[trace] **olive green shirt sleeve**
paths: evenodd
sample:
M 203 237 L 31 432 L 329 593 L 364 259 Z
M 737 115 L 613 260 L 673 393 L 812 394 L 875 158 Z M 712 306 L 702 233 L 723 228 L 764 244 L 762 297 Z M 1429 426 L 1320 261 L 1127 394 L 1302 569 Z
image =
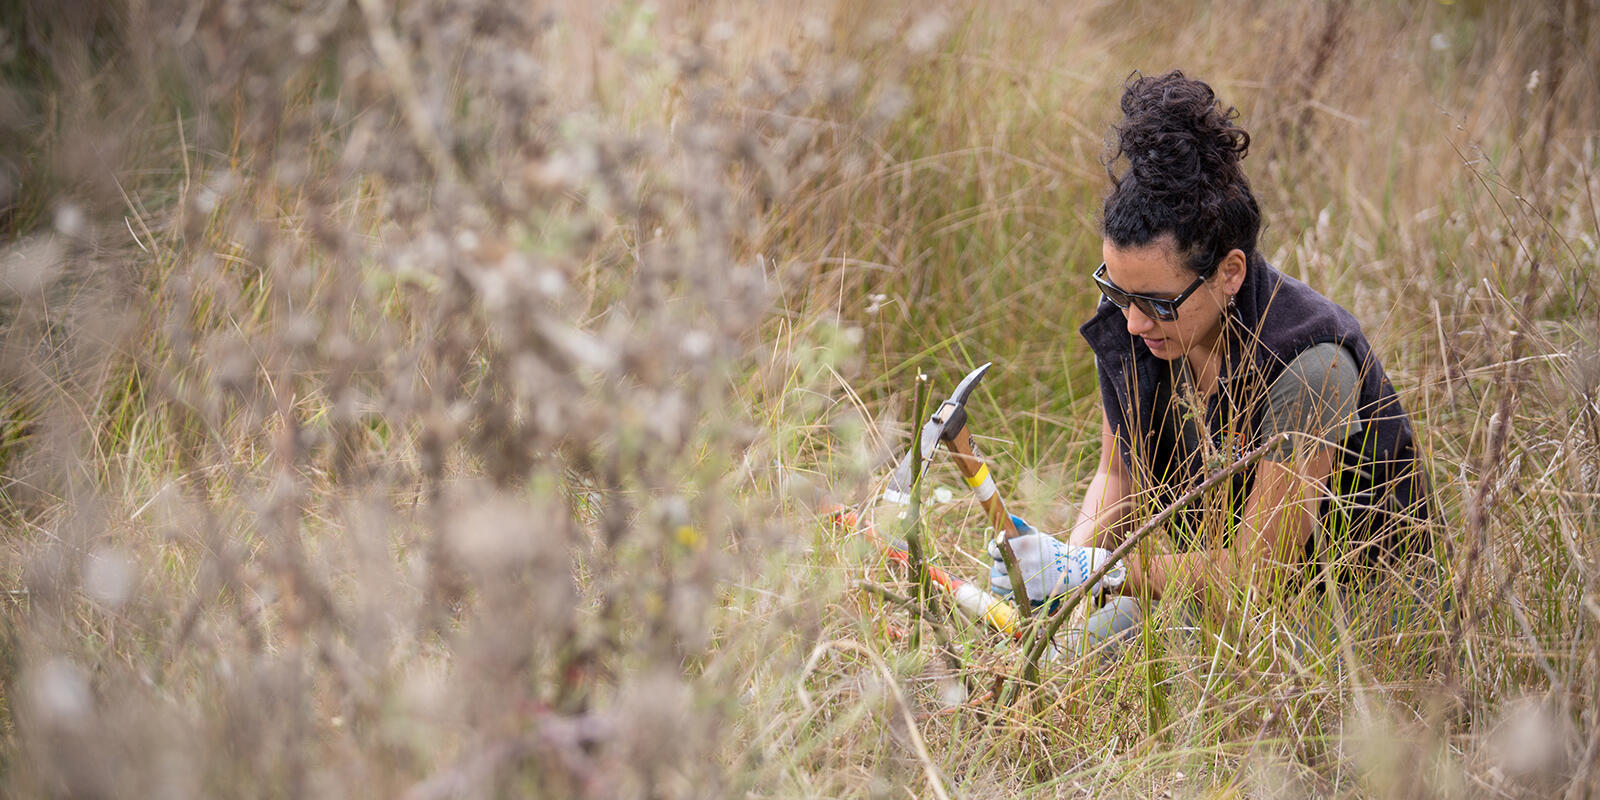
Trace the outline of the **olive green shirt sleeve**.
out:
M 1264 440 L 1280 432 L 1302 433 L 1339 445 L 1363 428 L 1357 412 L 1359 400 L 1359 376 L 1356 364 L 1348 350 L 1337 344 L 1325 342 L 1301 352 L 1268 389 L 1266 412 L 1261 433 Z M 1298 436 L 1272 450 L 1268 457 L 1281 461 L 1289 459 L 1297 447 L 1304 447 L 1311 442 L 1304 437 Z

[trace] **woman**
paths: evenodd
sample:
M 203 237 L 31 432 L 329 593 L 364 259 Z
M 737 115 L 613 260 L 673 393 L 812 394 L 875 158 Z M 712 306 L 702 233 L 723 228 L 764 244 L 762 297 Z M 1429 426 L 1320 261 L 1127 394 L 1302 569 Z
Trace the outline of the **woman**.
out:
M 1035 532 L 1012 540 L 1035 602 L 1075 588 L 1147 517 L 1169 504 L 1208 475 L 1283 432 L 1285 440 L 1220 491 L 1176 515 L 1166 529 L 1172 552 L 1128 557 L 1097 589 L 1120 593 L 1088 622 L 1089 643 L 1133 626 L 1140 616 L 1134 597 L 1191 596 L 1319 575 L 1325 567 L 1339 580 L 1360 580 L 1360 574 L 1427 549 L 1425 493 L 1416 470 L 1411 425 L 1357 322 L 1345 309 L 1268 265 L 1257 249 L 1260 209 L 1240 165 L 1251 140 L 1206 84 L 1174 71 L 1158 77 L 1135 77 L 1125 86 L 1103 217 L 1103 262 L 1090 276 L 1103 296 L 1096 313 L 1080 330 L 1096 357 L 1104 413 L 1099 464 L 1067 543 Z M 990 583 L 1003 594 L 1011 585 L 997 559 Z

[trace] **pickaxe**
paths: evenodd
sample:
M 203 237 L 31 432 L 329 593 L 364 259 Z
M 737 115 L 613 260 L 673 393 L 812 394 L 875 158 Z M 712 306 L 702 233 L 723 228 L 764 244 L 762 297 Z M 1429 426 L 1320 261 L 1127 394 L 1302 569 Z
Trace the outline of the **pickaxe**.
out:
M 995 529 L 1005 539 L 1015 538 L 1020 533 L 998 492 L 989 468 L 980 455 L 968 429 L 965 404 L 993 362 L 988 362 L 974 369 L 960 383 L 950 397 L 936 409 L 921 430 L 921 451 L 925 466 L 937 443 L 942 441 L 954 455 L 958 467 L 966 482 L 973 490 Z M 909 503 L 913 470 L 911 451 L 907 452 L 893 473 L 882 495 L 883 500 L 900 505 Z
M 975 368 L 960 383 L 949 398 L 938 406 L 920 432 L 920 446 L 907 453 L 896 467 L 882 495 L 884 502 L 900 505 L 910 504 L 913 476 L 925 472 L 912 467 L 924 466 L 938 443 L 942 441 L 955 456 L 958 467 L 1003 540 L 1008 540 L 1019 535 L 1018 527 L 1007 510 L 988 467 L 977 450 L 967 426 L 966 402 L 993 362 Z M 1006 625 L 995 625 L 1009 632 L 1016 630 L 1016 620 L 1020 616 L 1015 607 L 986 591 L 968 585 L 967 593 L 980 592 L 983 598 L 972 598 L 971 608 L 958 597 L 958 605 L 976 617 L 989 620 L 993 608 L 1003 608 Z M 1008 545 L 1002 541 L 1001 547 L 1014 588 L 1020 590 L 1023 585 L 1022 576 Z M 921 453 L 923 465 L 913 464 L 914 453 Z M 956 595 L 955 589 L 947 586 L 947 590 Z

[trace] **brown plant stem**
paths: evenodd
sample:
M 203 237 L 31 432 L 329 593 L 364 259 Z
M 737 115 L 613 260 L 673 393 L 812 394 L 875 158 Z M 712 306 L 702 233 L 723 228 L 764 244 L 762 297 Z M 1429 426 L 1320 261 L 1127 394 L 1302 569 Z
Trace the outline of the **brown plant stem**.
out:
M 912 578 L 916 587 L 916 601 L 912 608 L 912 646 L 915 650 L 920 644 L 920 625 L 924 606 L 934 599 L 920 532 L 922 462 L 921 441 L 919 426 L 926 409 L 929 388 L 928 375 L 918 372 L 913 413 L 910 488 L 910 498 L 902 531 L 902 538 L 907 544 L 908 561 Z

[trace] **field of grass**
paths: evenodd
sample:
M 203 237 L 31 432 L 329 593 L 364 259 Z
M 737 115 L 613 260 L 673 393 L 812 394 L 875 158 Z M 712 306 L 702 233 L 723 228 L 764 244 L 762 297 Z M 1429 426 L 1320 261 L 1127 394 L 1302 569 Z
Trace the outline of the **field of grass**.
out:
M 26 0 L 0 9 L 0 796 L 26 797 L 1600 797 L 1600 111 L 1600 6 L 1591 0 L 1528 3 L 1223 0 L 1213 3 L 532 3 L 509 0 Z M 975 364 L 995 362 L 971 405 L 972 425 L 1012 506 L 1046 531 L 1068 527 L 1098 457 L 1099 410 L 1093 363 L 1076 329 L 1093 308 L 1104 147 L 1124 79 L 1177 67 L 1212 84 L 1254 137 L 1245 167 L 1265 211 L 1264 255 L 1356 313 L 1412 415 L 1440 510 L 1433 526 L 1443 581 L 1422 596 L 1274 594 L 1241 587 L 1202 623 L 1100 657 L 1044 663 L 1035 681 L 1017 644 L 933 607 L 912 610 L 916 589 L 863 538 L 827 524 L 828 508 L 865 500 L 909 440 L 919 373 L 940 398 Z M 933 559 L 968 580 L 985 576 L 982 518 L 946 457 L 925 478 L 920 526 Z M 1183 607 L 1153 609 L 1155 628 L 1186 627 Z

